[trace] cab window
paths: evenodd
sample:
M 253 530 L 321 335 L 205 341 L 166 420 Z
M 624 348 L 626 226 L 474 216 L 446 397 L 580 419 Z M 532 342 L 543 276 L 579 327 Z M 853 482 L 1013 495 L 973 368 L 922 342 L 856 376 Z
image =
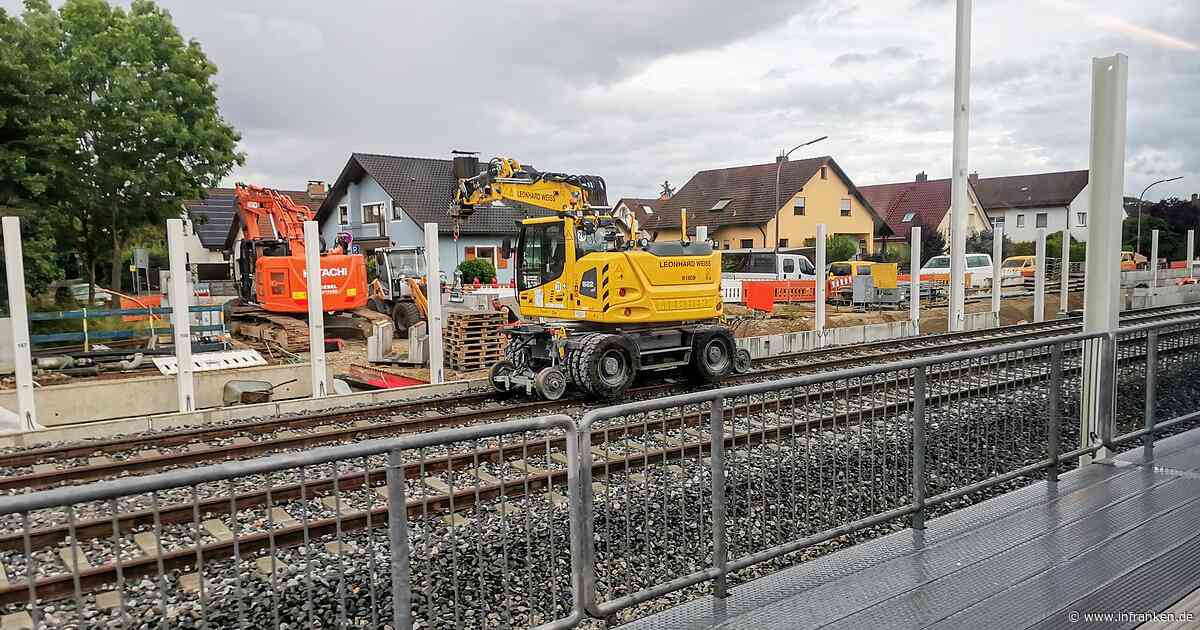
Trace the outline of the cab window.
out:
M 791 259 L 785 259 L 783 262 L 783 273 L 795 273 L 795 262 Z
M 594 252 L 605 252 L 618 251 L 618 240 L 619 234 L 613 225 L 599 227 L 590 231 L 577 228 L 575 242 L 577 259 Z
M 842 277 L 851 275 L 851 268 L 849 264 L 845 263 L 836 263 L 829 266 L 829 275 Z
M 1001 264 L 1005 268 L 1020 268 L 1024 266 L 1026 261 L 1023 259 L 1007 259 Z
M 971 268 L 982 268 L 991 266 L 986 256 L 980 255 L 967 256 L 967 265 Z
M 928 269 L 950 269 L 950 257 L 946 256 L 937 256 L 932 258 L 925 263 L 924 267 Z
M 565 257 L 566 244 L 561 223 L 550 223 L 524 226 L 518 246 L 518 255 L 521 265 L 517 275 L 519 288 L 524 291 L 551 282 L 562 274 Z

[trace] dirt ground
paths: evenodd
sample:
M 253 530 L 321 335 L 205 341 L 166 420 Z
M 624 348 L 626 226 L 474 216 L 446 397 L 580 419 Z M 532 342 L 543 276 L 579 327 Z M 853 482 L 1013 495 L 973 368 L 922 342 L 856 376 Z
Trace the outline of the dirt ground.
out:
M 749 309 L 736 305 L 726 306 L 726 316 L 744 318 L 736 329 L 737 337 L 744 337 L 812 330 L 814 323 L 814 304 L 789 304 L 777 306 L 771 317 L 752 318 Z M 908 309 L 856 312 L 848 307 L 828 305 L 826 312 L 826 327 L 831 328 L 899 321 L 906 321 L 909 317 Z M 1008 325 L 1033 321 L 1033 296 L 1003 298 L 1001 304 L 1001 325 Z M 946 332 L 947 306 L 922 308 L 920 324 L 922 333 Z M 1045 319 L 1055 319 L 1060 305 L 1059 293 L 1048 293 L 1046 297 Z M 967 313 L 987 312 L 991 307 L 989 299 L 967 301 Z M 1082 309 L 1083 292 L 1075 292 L 1068 295 L 1069 310 Z

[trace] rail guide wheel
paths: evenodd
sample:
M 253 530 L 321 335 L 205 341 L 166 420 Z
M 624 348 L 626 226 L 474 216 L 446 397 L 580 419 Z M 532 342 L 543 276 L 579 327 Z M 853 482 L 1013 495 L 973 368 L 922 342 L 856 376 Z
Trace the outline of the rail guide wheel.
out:
M 489 371 L 489 380 L 496 392 L 505 393 L 511 392 L 514 388 L 512 383 L 509 379 L 516 371 L 516 367 L 513 362 L 506 360 L 501 360 L 492 365 Z
M 734 361 L 734 372 L 738 374 L 746 374 L 750 372 L 752 368 L 752 359 L 749 351 L 743 348 L 738 348 L 735 354 Z
M 548 400 L 557 400 L 561 398 L 567 389 L 568 381 L 564 373 L 556 367 L 547 367 L 539 371 L 535 377 L 534 384 L 536 389 L 541 396 Z

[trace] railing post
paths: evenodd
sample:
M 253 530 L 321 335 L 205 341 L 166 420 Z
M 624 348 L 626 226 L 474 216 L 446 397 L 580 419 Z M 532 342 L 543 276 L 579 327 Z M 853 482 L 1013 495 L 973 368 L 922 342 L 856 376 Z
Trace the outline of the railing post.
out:
M 584 512 L 584 504 L 582 500 L 582 488 L 583 466 L 587 465 L 589 472 L 592 461 L 590 448 L 582 451 L 579 433 L 573 429 L 567 432 L 565 442 L 567 449 L 568 499 L 570 542 L 571 571 L 573 595 L 575 611 L 581 619 L 587 617 L 586 602 L 586 590 L 589 586 L 588 576 L 591 564 L 589 553 L 591 542 L 586 525 L 588 514 Z M 588 453 L 587 459 L 581 457 L 581 453 Z
M 408 533 L 404 467 L 401 450 L 393 449 L 388 452 L 387 482 L 389 527 L 389 544 L 391 555 L 391 567 L 393 610 L 393 627 L 397 630 L 410 630 L 414 624 L 411 615 L 411 596 Z
M 1047 480 L 1052 483 L 1057 482 L 1059 473 L 1059 461 L 1061 434 L 1061 417 L 1064 349 L 1062 341 L 1052 345 L 1050 359 L 1050 376 L 1048 386 L 1048 442 L 1049 466 L 1047 474 Z
M 1097 453 L 1096 459 L 1106 458 L 1112 446 L 1112 440 L 1114 432 L 1115 410 L 1115 376 L 1116 355 L 1118 348 L 1115 332 L 1109 332 L 1103 338 L 1099 384 L 1099 398 L 1096 411 L 1102 447 Z
M 584 420 L 579 423 L 576 439 L 578 446 L 576 452 L 587 456 L 578 456 L 578 476 L 576 492 L 568 496 L 568 501 L 578 503 L 579 517 L 581 533 L 581 561 L 582 608 L 589 616 L 595 616 L 596 594 L 595 545 L 593 533 L 594 525 L 593 517 L 594 513 L 593 467 L 591 433 L 591 423 Z
M 915 510 L 911 518 L 911 528 L 916 529 L 925 529 L 925 511 L 926 489 L 925 485 L 926 451 L 926 429 L 925 416 L 927 367 L 923 366 L 915 371 L 912 389 L 913 406 L 912 411 L 912 441 L 913 447 L 912 486 L 913 506 Z
M 719 574 L 713 585 L 713 596 L 719 598 L 724 598 L 728 596 L 726 580 L 728 555 L 726 532 L 726 499 L 725 492 L 723 396 L 718 396 L 711 404 L 709 429 L 711 446 L 710 454 L 711 470 L 711 490 L 713 529 L 713 563 Z
M 1157 362 L 1158 338 L 1158 329 L 1149 329 L 1146 335 L 1146 354 L 1145 405 L 1144 409 L 1146 436 L 1144 442 L 1144 459 L 1148 461 L 1152 458 L 1155 439 L 1156 407 Z

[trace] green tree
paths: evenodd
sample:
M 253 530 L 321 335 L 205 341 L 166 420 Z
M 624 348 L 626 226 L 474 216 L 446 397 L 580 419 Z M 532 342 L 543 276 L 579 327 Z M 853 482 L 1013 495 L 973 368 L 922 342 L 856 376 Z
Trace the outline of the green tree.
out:
M 482 283 L 490 283 L 496 278 L 496 271 L 491 261 L 479 258 L 473 258 L 475 259 L 465 260 L 460 263 L 457 270 L 462 274 L 462 282 L 465 284 L 472 284 L 477 279 Z
M 47 50 L 27 52 L 29 56 L 45 58 L 44 66 L 30 69 L 61 98 L 53 103 L 50 115 L 62 125 L 54 130 L 57 147 L 67 141 L 73 150 L 53 153 L 56 178 L 39 203 L 58 209 L 53 215 L 65 246 L 79 252 L 93 287 L 101 257 L 110 257 L 110 281 L 119 289 L 124 251 L 138 228 L 181 216 L 180 199 L 197 196 L 202 188 L 216 185 L 244 157 L 235 150 L 239 136 L 220 116 L 212 77 L 217 73 L 196 41 L 184 42 L 168 14 L 149 0 L 134 0 L 128 11 L 108 5 L 104 0 L 67 0 L 57 12 L 44 0 L 27 0 L 21 22 L 27 33 L 19 42 Z
M 929 228 L 918 220 L 914 222 L 914 227 L 921 227 L 921 260 L 922 266 L 930 259 L 936 256 L 945 254 L 947 251 L 947 243 L 945 238 L 938 230 Z
M 842 235 L 835 235 L 827 238 L 826 247 L 826 261 L 830 263 L 850 260 L 858 251 L 858 246 L 855 240 L 849 237 Z

